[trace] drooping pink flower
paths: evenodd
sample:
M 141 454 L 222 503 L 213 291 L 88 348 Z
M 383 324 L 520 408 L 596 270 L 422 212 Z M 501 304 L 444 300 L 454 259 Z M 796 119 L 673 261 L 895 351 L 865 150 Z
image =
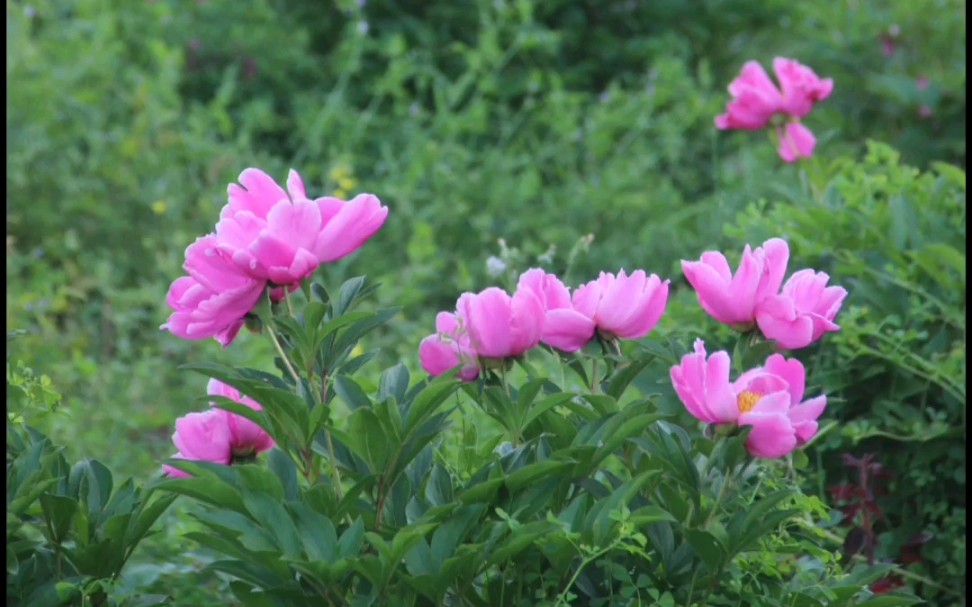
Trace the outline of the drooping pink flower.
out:
M 272 438 L 255 423 L 241 416 L 219 408 L 214 407 L 206 411 L 190 413 L 176 420 L 176 431 L 171 438 L 178 451 L 172 458 L 199 461 L 208 461 L 229 466 L 235 458 L 246 457 L 271 449 L 275 444 Z M 212 378 L 208 384 L 207 394 L 226 397 L 258 411 L 263 410 L 260 404 L 248 397 L 242 396 L 238 390 Z M 175 477 L 187 477 L 191 475 L 167 465 L 163 468 L 167 475 Z
M 715 124 L 720 129 L 758 130 L 766 127 L 774 115 L 782 111 L 782 95 L 760 64 L 755 61 L 748 61 L 743 67 L 738 77 L 730 83 L 728 90 L 733 99 L 726 105 L 726 113 L 716 117 Z
M 671 368 L 671 379 L 676 392 L 691 415 L 704 422 L 714 424 L 732 424 L 752 427 L 746 443 L 747 449 L 753 456 L 763 458 L 782 457 L 808 441 L 817 433 L 818 425 L 817 420 L 826 406 L 826 396 L 820 396 L 804 401 L 805 373 L 803 365 L 797 360 L 787 360 L 779 354 L 771 355 L 763 366 L 746 372 L 733 382 L 729 380 L 731 365 L 729 355 L 723 350 L 707 356 L 702 339 L 696 339 L 693 352 L 682 357 L 680 364 Z
M 437 376 L 462 364 L 458 377 L 464 381 L 473 381 L 479 374 L 479 366 L 477 357 L 470 345 L 469 336 L 459 316 L 455 314 L 441 311 L 436 318 L 436 334 L 428 336 L 420 342 L 419 351 L 420 359 L 423 369 L 431 375 Z
M 833 80 L 829 78 L 825 79 L 819 78 L 814 71 L 794 60 L 778 57 L 774 59 L 773 66 L 782 91 L 781 110 L 789 117 L 802 118 L 808 114 L 816 103 L 825 99 L 833 92 Z
M 721 130 L 732 129 L 757 130 L 772 126 L 778 141 L 778 153 L 785 162 L 795 162 L 798 158 L 811 156 L 815 147 L 816 140 L 811 131 L 801 124 L 800 119 L 807 115 L 816 103 L 827 98 L 833 90 L 833 79 L 821 79 L 809 68 L 792 59 L 777 57 L 773 63 L 774 71 L 780 84 L 778 89 L 758 62 L 750 61 L 744 65 L 739 76 L 729 85 L 728 89 L 733 98 L 726 106 L 726 113 L 715 117 L 715 126 Z
M 479 358 L 500 359 L 519 356 L 539 343 L 544 320 L 544 311 L 542 303 L 530 289 L 519 289 L 511 296 L 500 288 L 490 287 L 476 294 L 463 293 L 457 302 L 457 315 L 462 318 L 468 333 L 470 346 Z
M 172 458 L 200 461 L 208 461 L 228 466 L 232 459 L 231 436 L 225 413 L 220 410 L 212 409 L 207 411 L 190 413 L 176 420 L 176 430 L 171 439 L 179 451 Z M 166 464 L 164 468 L 166 475 L 176 477 L 187 477 L 191 475 Z
M 818 340 L 825 332 L 836 331 L 840 327 L 833 322 L 848 292 L 840 286 L 826 286 L 830 278 L 826 273 L 805 269 L 793 274 L 783 286 L 781 293 L 772 295 L 759 302 L 756 311 L 756 321 L 764 336 L 775 341 L 781 347 L 787 349 L 802 348 Z
M 785 162 L 791 163 L 802 157 L 807 158 L 812 156 L 816 143 L 816 139 L 812 132 L 799 122 L 788 122 L 784 125 L 775 127 L 778 144 L 778 153 Z
M 617 275 L 601 272 L 599 278 L 577 288 L 572 295 L 572 306 L 575 311 L 590 319 L 604 338 L 638 339 L 648 334 L 659 321 L 666 308 L 670 281 L 663 281 L 655 274 L 647 275 L 644 270 L 636 270 L 629 276 L 622 269 Z
M 166 300 L 173 312 L 161 328 L 185 339 L 200 339 L 215 337 L 225 348 L 232 342 L 243 325 L 245 315 L 253 309 L 263 292 L 265 281 L 259 281 L 242 274 L 230 263 L 215 253 L 216 239 L 214 235 L 208 235 L 198 239 L 187 248 L 184 267 L 189 275 L 175 280 L 170 287 Z
M 530 290 L 538 297 L 545 311 L 543 327 L 541 333 L 541 342 L 566 352 L 574 352 L 584 347 L 594 336 L 596 327 L 593 318 L 575 310 L 568 289 L 555 275 L 544 272 L 542 269 L 534 268 L 523 273 L 518 280 L 518 289 Z
M 230 437 L 230 444 L 232 455 L 236 457 L 244 457 L 256 453 L 260 453 L 272 449 L 275 443 L 268 433 L 254 422 L 239 415 L 223 410 L 226 416 Z M 224 397 L 245 405 L 256 411 L 262 411 L 263 407 L 251 398 L 243 395 L 235 388 L 213 378 L 207 384 L 207 394 Z
M 701 307 L 719 322 L 747 329 L 752 327 L 756 320 L 755 312 L 757 304 L 768 296 L 776 294 L 782 284 L 789 258 L 789 249 L 786 242 L 778 238 L 771 238 L 752 251 L 746 244 L 735 275 L 731 271 L 728 262 L 722 253 L 714 251 L 704 252 L 699 261 L 681 261 L 685 277 L 695 290 Z
M 234 263 L 246 275 L 259 280 L 268 280 L 277 285 L 287 285 L 298 282 L 313 273 L 320 264 L 335 261 L 355 251 L 384 224 L 388 211 L 373 194 L 360 194 L 348 202 L 332 197 L 324 197 L 313 200 L 308 199 L 301 177 L 292 169 L 289 174 L 286 193 L 268 174 L 251 167 L 241 173 L 238 184 L 228 186 L 229 201 L 222 210 L 216 228 L 219 253 Z

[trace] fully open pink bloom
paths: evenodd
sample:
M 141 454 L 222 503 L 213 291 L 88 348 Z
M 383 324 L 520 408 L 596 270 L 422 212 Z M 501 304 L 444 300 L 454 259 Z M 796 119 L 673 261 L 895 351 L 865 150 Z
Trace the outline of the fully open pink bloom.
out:
M 500 288 L 490 287 L 476 294 L 462 293 L 457 303 L 457 315 L 462 318 L 468 333 L 470 346 L 479 358 L 499 359 L 518 356 L 539 344 L 544 321 L 544 309 L 540 300 L 531 289 L 519 289 L 511 296 Z
M 776 341 L 779 346 L 786 349 L 802 348 L 819 339 L 825 332 L 836 331 L 840 327 L 832 321 L 838 312 L 847 293 L 844 288 L 837 286 L 827 286 L 830 277 L 825 273 L 806 269 L 794 273 L 783 286 L 781 293 L 768 297 L 759 303 L 756 312 L 756 320 L 761 332 L 768 338 Z
M 307 198 L 303 182 L 295 170 L 289 173 L 286 193 L 267 173 L 250 167 L 242 172 L 239 179 L 241 185 L 232 184 L 228 187 L 229 203 L 222 209 L 216 231 L 219 252 L 235 264 L 242 272 L 255 279 L 268 280 L 277 285 L 288 285 L 299 281 L 313 273 L 320 264 L 337 260 L 355 251 L 384 224 L 388 211 L 373 194 L 360 194 L 348 202 L 332 197 L 324 197 L 313 200 Z
M 601 272 L 599 278 L 577 288 L 572 297 L 572 304 L 575 311 L 590 319 L 604 338 L 638 339 L 645 336 L 655 327 L 666 309 L 670 280 L 661 281 L 657 275 L 646 275 L 645 270 L 636 270 L 629 276 L 622 269 L 617 275 Z
M 751 60 L 745 64 L 739 76 L 729 85 L 728 89 L 733 98 L 726 106 L 726 113 L 715 117 L 715 126 L 721 130 L 732 129 L 757 130 L 773 125 L 778 141 L 778 153 L 785 162 L 795 162 L 798 158 L 811 156 L 815 147 L 816 140 L 811 131 L 798 122 L 810 112 L 814 104 L 827 98 L 833 90 L 833 79 L 821 79 L 809 68 L 792 59 L 777 57 L 772 64 L 780 87 L 776 86 L 759 63 Z
M 803 365 L 797 360 L 787 360 L 779 354 L 771 355 L 763 366 L 746 372 L 733 382 L 729 380 L 731 364 L 727 353 L 722 350 L 707 357 L 703 342 L 699 338 L 694 345 L 694 352 L 684 356 L 679 364 L 671 368 L 672 383 L 680 399 L 692 415 L 703 422 L 715 424 L 733 424 L 753 427 L 746 442 L 747 450 L 754 456 L 764 458 L 777 458 L 787 454 L 808 441 L 816 434 L 818 426 L 817 420 L 826 406 L 826 399 L 823 395 L 804 401 L 805 373 Z
M 519 277 L 518 288 L 532 291 L 540 300 L 545 310 L 543 328 L 541 332 L 541 342 L 567 352 L 578 351 L 594 337 L 595 324 L 592 318 L 575 310 L 573 306 L 568 288 L 554 275 L 535 268 L 525 272 Z
M 270 450 L 275 443 L 268 433 L 254 422 L 234 413 L 223 411 L 226 415 L 230 436 L 231 451 L 234 456 L 245 456 Z M 207 390 L 208 395 L 222 396 L 243 404 L 257 411 L 262 411 L 263 407 L 251 398 L 241 395 L 237 389 L 212 378 L 208 383 Z
M 244 316 L 253 309 L 263 292 L 265 281 L 256 280 L 240 273 L 233 264 L 216 254 L 215 250 L 216 238 L 211 234 L 198 239 L 187 248 L 184 268 L 190 274 L 174 281 L 168 291 L 166 301 L 173 312 L 161 328 L 185 339 L 200 339 L 214 337 L 225 347 L 231 343 L 244 323 Z
M 202 461 L 208 461 L 225 465 L 230 465 L 232 458 L 231 435 L 224 410 L 211 409 L 207 411 L 190 413 L 176 420 L 176 430 L 172 437 L 173 442 L 179 451 L 172 458 Z M 166 474 L 176 477 L 187 477 L 191 475 L 167 465 L 164 469 Z
M 699 261 L 682 261 L 681 265 L 686 278 L 695 290 L 700 304 L 705 311 L 722 323 L 750 328 L 756 319 L 755 313 L 757 304 L 767 297 L 777 293 L 783 280 L 789 257 L 789 250 L 786 242 L 778 238 L 771 238 L 751 252 L 749 245 L 745 247 L 738 267 L 734 275 L 731 271 L 728 262 L 722 253 L 714 251 L 704 252 Z
M 431 375 L 437 376 L 462 364 L 458 377 L 465 381 L 471 381 L 478 377 L 479 367 L 477 358 L 469 343 L 469 336 L 460 317 L 455 314 L 441 311 L 436 318 L 436 334 L 428 336 L 421 341 L 419 348 L 420 361 L 423 369 Z

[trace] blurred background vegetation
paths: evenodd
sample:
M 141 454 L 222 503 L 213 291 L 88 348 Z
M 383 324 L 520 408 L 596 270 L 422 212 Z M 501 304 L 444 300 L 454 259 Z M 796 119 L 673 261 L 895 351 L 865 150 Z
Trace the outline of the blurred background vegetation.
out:
M 826 430 L 808 450 L 807 486 L 821 495 L 848 476 L 840 454 L 875 453 L 885 470 L 879 557 L 895 560 L 908 539 L 921 532 L 933 534 L 912 570 L 937 582 L 914 587 L 935 605 L 965 604 L 965 4 L 958 0 L 843 0 L 829 4 L 735 0 L 334 0 L 65 0 L 7 1 L 7 327 L 24 332 L 8 345 L 8 398 L 32 405 L 19 411 L 76 457 L 95 456 L 120 475 L 147 480 L 174 449 L 169 440 L 175 418 L 199 407 L 206 379 L 177 369 L 182 363 L 204 359 L 266 367 L 267 344 L 246 334 L 224 352 L 215 341 L 184 342 L 157 330 L 168 314 L 163 298 L 192 239 L 211 230 L 230 184 L 246 166 L 259 166 L 282 181 L 291 166 L 301 172 L 312 196 L 375 192 L 391 210 L 387 225 L 360 252 L 322 270 L 327 284 L 362 273 L 381 283 L 379 304 L 403 306 L 395 324 L 374 339 L 384 354 L 371 373 L 400 360 L 419 373 L 415 348 L 439 309 L 451 309 L 457 294 L 503 281 L 486 266 L 490 256 L 502 258 L 511 272 L 542 264 L 576 284 L 605 271 L 641 267 L 673 280 L 672 304 L 658 334 L 693 325 L 712 333 L 679 271 L 678 261 L 718 247 L 732 253 L 776 235 L 792 243 L 791 270 L 812 265 L 851 291 L 839 320 L 844 328 L 821 348 L 798 353 L 813 371 L 810 383 L 832 394 Z M 835 81 L 834 93 L 804 120 L 819 138 L 816 157 L 798 165 L 783 165 L 763 133 L 720 133 L 711 122 L 727 101 L 726 87 L 747 59 L 769 65 L 775 55 L 795 58 Z M 182 575 L 207 563 L 206 551 L 186 549 L 181 534 L 193 524 L 176 506 L 164 516 L 165 532 L 147 541 L 129 568 L 125 583 L 173 594 L 179 604 L 227 604 L 219 577 L 201 585 Z

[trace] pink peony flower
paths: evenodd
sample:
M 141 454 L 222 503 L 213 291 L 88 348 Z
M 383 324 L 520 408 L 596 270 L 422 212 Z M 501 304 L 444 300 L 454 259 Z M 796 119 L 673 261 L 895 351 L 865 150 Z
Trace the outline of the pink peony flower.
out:
M 754 457 L 775 458 L 784 456 L 811 439 L 818 430 L 818 419 L 826 405 L 826 396 L 820 396 L 804 401 L 805 369 L 797 359 L 787 360 L 780 354 L 770 355 L 763 366 L 743 373 L 736 381 L 730 383 L 730 357 L 724 350 L 707 357 L 702 339 L 696 339 L 693 352 L 684 356 L 679 364 L 671 368 L 671 379 L 677 395 L 692 415 L 703 422 L 715 424 L 732 424 L 752 427 L 746 443 L 747 449 Z
M 226 417 L 230 435 L 230 445 L 233 456 L 238 457 L 244 457 L 256 453 L 260 453 L 272 449 L 275 444 L 274 440 L 258 425 L 252 421 L 241 416 L 224 410 Z M 225 397 L 245 405 L 257 411 L 262 411 L 263 407 L 251 398 L 241 395 L 237 389 L 212 378 L 207 384 L 207 394 Z
M 469 338 L 461 319 L 455 314 L 441 311 L 436 318 L 436 334 L 428 336 L 421 341 L 419 348 L 419 355 L 423 369 L 431 375 L 437 376 L 462 364 L 462 368 L 457 376 L 464 381 L 473 381 L 479 374 L 478 360 L 469 343 Z
M 772 125 L 778 141 L 778 153 L 785 162 L 795 162 L 798 158 L 811 156 L 815 148 L 816 138 L 799 121 L 810 112 L 814 104 L 827 98 L 833 90 L 833 79 L 821 79 L 809 68 L 792 59 L 777 57 L 773 63 L 774 71 L 780 84 L 779 88 L 774 84 L 760 64 L 754 61 L 747 62 L 743 67 L 739 76 L 729 85 L 728 89 L 733 98 L 726 106 L 726 113 L 715 117 L 715 126 L 722 130 L 730 129 L 759 130 Z
M 235 458 L 246 457 L 271 449 L 275 444 L 272 438 L 255 423 L 239 415 L 215 407 L 206 411 L 190 413 L 176 420 L 176 429 L 172 439 L 178 451 L 172 458 L 201 461 L 208 461 L 229 466 Z M 212 378 L 207 387 L 208 394 L 222 396 L 241 403 L 259 411 L 263 408 L 253 400 L 240 394 L 238 390 Z M 191 475 L 167 465 L 163 467 L 165 474 L 175 477 L 187 477 Z
M 539 343 L 544 320 L 544 310 L 540 299 L 529 289 L 518 289 L 512 297 L 500 288 L 491 287 L 477 294 L 465 293 L 460 296 L 455 313 L 440 312 L 436 319 L 436 333 L 423 339 L 418 349 L 422 366 L 430 375 L 439 375 L 462 364 L 458 377 L 466 382 L 476 378 L 485 359 L 500 359 L 518 356 Z
M 730 83 L 728 90 L 733 99 L 726 105 L 726 113 L 716 117 L 715 121 L 716 127 L 723 130 L 728 129 L 759 130 L 766 127 L 774 115 L 782 111 L 782 95 L 760 64 L 755 61 L 749 61 L 743 67 L 738 77 Z
M 468 333 L 470 347 L 481 358 L 499 359 L 519 356 L 539 343 L 544 320 L 544 309 L 540 300 L 530 289 L 519 289 L 511 296 L 500 288 L 490 287 L 477 294 L 463 293 L 457 302 L 457 314 L 462 320 Z
M 744 249 L 740 263 L 734 275 L 731 271 L 728 262 L 722 253 L 713 251 L 703 253 L 699 261 L 681 261 L 685 277 L 695 290 L 700 304 L 705 311 L 720 322 L 748 329 L 752 327 L 756 320 L 755 311 L 758 303 L 768 296 L 777 293 L 783 280 L 789 257 L 789 250 L 786 242 L 778 238 L 771 238 L 751 252 L 748 244 Z
M 600 277 L 577 288 L 572 297 L 573 309 L 593 322 L 597 330 L 606 338 L 637 339 L 645 336 L 653 329 L 664 313 L 667 302 L 670 280 L 661 281 L 657 275 L 646 275 L 645 270 L 636 270 L 629 277 L 622 269 L 617 275 L 601 272 Z
M 524 272 L 519 278 L 518 289 L 530 290 L 538 297 L 545 311 L 543 327 L 540 338 L 541 342 L 566 352 L 574 352 L 584 347 L 594 336 L 596 327 L 593 319 L 575 310 L 567 287 L 554 275 L 535 268 Z
M 286 193 L 267 173 L 250 167 L 242 172 L 239 179 L 241 185 L 231 184 L 228 188 L 229 202 L 222 210 L 216 228 L 218 251 L 251 278 L 270 281 L 276 285 L 287 285 L 298 282 L 313 273 L 320 264 L 337 260 L 355 251 L 384 224 L 388 211 L 374 195 L 362 194 L 347 202 L 334 197 L 324 197 L 313 200 L 307 198 L 303 182 L 295 170 L 289 172 Z
M 797 118 L 802 118 L 810 112 L 814 104 L 829 97 L 833 89 L 833 79 L 821 79 L 809 68 L 794 60 L 777 57 L 773 63 L 774 71 L 780 83 L 782 93 L 781 106 L 782 111 L 789 116 Z
M 836 331 L 840 327 L 833 322 L 848 292 L 840 286 L 826 286 L 830 277 L 825 273 L 806 269 L 794 273 L 783 286 L 780 294 L 771 296 L 759 302 L 756 312 L 756 321 L 763 335 L 775 341 L 781 347 L 787 349 L 802 348 L 819 339 L 825 332 Z
M 224 411 L 212 409 L 207 411 L 190 413 L 176 420 L 176 430 L 171 439 L 179 451 L 172 458 L 201 461 L 209 461 L 229 466 L 232 460 L 231 435 Z M 167 475 L 175 477 L 189 477 L 189 474 L 167 465 L 163 467 Z
M 245 315 L 253 309 L 263 292 L 265 282 L 256 280 L 239 273 L 235 267 L 215 253 L 216 238 L 211 234 L 198 239 L 187 248 L 184 268 L 190 274 L 174 281 L 170 287 L 165 301 L 174 312 L 160 328 L 185 339 L 200 339 L 215 337 L 225 348 L 232 342 L 243 325 Z

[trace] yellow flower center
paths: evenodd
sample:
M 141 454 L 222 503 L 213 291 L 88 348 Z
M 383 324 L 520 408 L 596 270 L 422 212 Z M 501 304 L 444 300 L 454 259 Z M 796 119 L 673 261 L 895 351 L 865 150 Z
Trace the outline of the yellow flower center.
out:
M 752 410 L 760 399 L 762 398 L 762 395 L 748 390 L 745 390 L 738 395 L 737 400 L 737 405 L 740 413 L 746 413 Z

